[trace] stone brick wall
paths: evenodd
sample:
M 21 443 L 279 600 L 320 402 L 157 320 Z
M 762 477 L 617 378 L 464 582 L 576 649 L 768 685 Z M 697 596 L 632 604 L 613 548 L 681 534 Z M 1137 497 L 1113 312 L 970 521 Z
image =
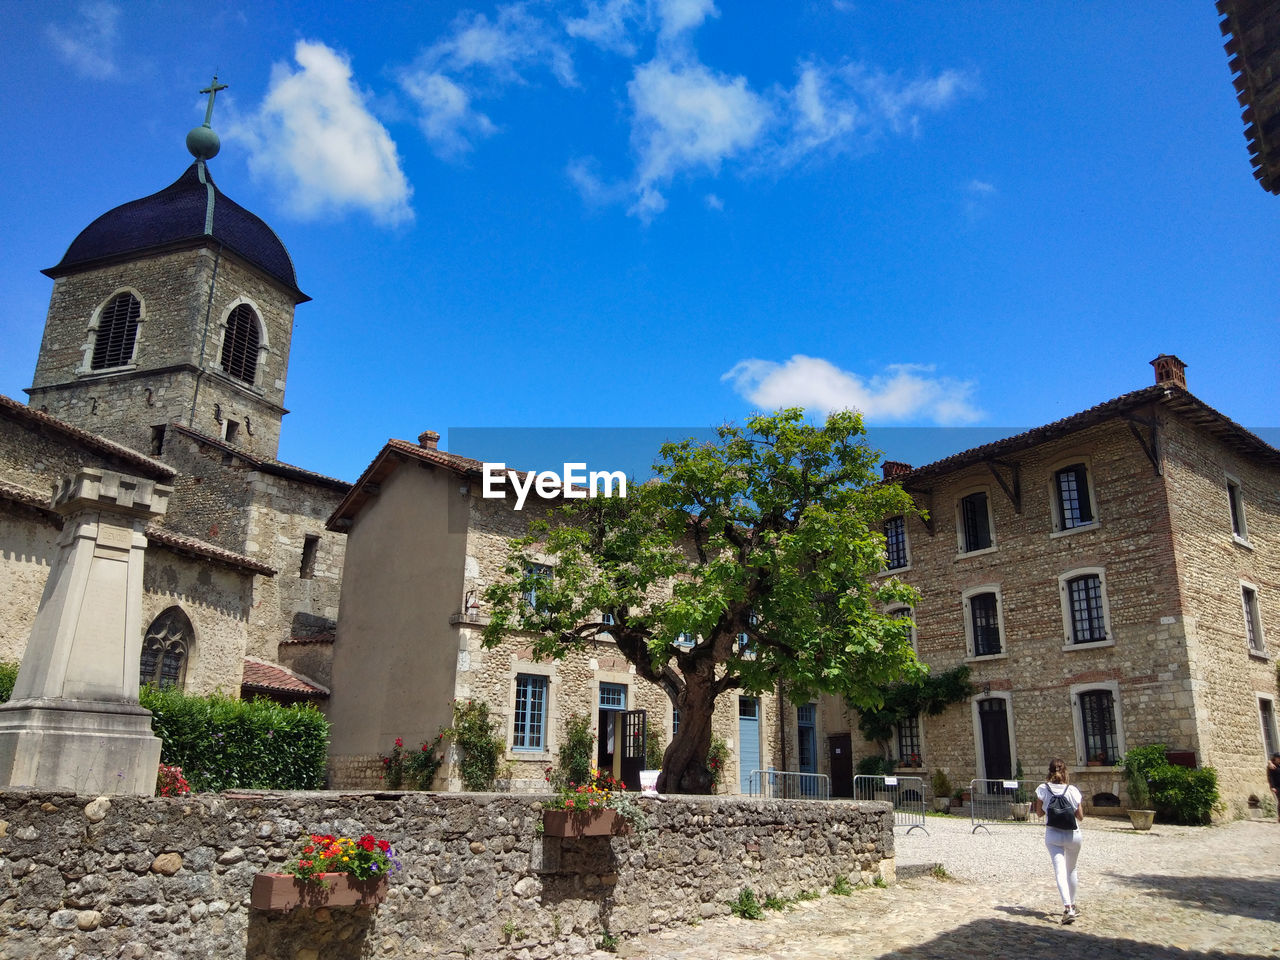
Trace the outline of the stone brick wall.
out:
M 918 502 L 935 518 L 932 535 L 919 519 L 908 522 L 910 567 L 899 575 L 922 593 L 915 615 L 919 656 L 936 672 L 967 663 L 979 696 L 1006 695 L 1012 719 L 1011 751 L 1029 777 L 1040 777 L 1054 755 L 1066 758 L 1087 798 L 1102 792 L 1119 794 L 1119 771 L 1086 767 L 1073 722 L 1072 687 L 1114 682 L 1124 738 L 1129 745 L 1164 740 L 1178 749 L 1195 749 L 1193 686 L 1184 651 L 1182 619 L 1163 482 L 1125 424 L 1113 420 L 1005 459 L 1018 465 L 1021 491 L 1020 513 L 983 463 L 941 478 Z M 968 701 L 921 720 L 925 780 L 939 767 L 958 785 L 981 774 L 974 704 Z M 1102 568 L 1114 644 L 1076 648 L 1066 642 L 1059 576 L 1086 566 Z M 1091 473 L 1095 526 L 1055 535 L 1052 477 L 1057 468 L 1084 460 Z M 990 585 L 999 592 L 1003 644 L 1000 656 L 975 658 L 968 652 L 962 596 L 967 589 Z M 994 528 L 994 550 L 962 555 L 958 547 L 957 506 L 959 498 L 977 489 L 986 490 Z M 859 749 L 855 723 L 855 755 L 871 752 L 869 744 Z M 997 466 L 1011 487 L 1010 468 Z
M 1278 700 L 1275 653 L 1280 646 L 1280 488 L 1276 471 L 1225 447 L 1202 431 L 1174 420 L 1164 431 L 1166 475 L 1174 517 L 1174 539 L 1178 560 L 1178 579 L 1188 619 L 1188 646 L 1199 720 L 1201 761 L 1217 768 L 1223 795 L 1239 802 L 1249 795 L 1266 796 L 1265 751 L 1258 705 L 1259 695 Z M 1262 652 L 1251 651 L 1247 637 L 1241 593 L 1242 581 L 1255 587 L 1265 643 Z M 1244 502 L 1246 538 L 1233 537 L 1227 478 L 1239 484 Z
M 591 952 L 606 930 L 618 939 L 729 912 L 727 903 L 748 885 L 761 897 L 827 888 L 838 876 L 856 883 L 893 878 L 893 820 L 887 805 L 685 798 L 642 802 L 653 827 L 627 836 L 559 841 L 538 836 L 538 798 L 495 795 L 378 794 L 198 795 L 187 798 L 93 798 L 17 791 L 0 794 L 0 955 L 3 960 L 68 956 L 245 958 L 261 956 L 345 960 L 377 954 L 400 957 L 527 957 L 533 960 Z M 247 900 L 254 875 L 280 869 L 310 831 L 357 836 L 369 831 L 390 841 L 404 867 L 391 877 L 387 899 L 375 909 L 301 909 L 283 915 L 253 910 Z
M 150 449 L 151 427 L 176 420 L 204 433 L 222 437 L 222 421 L 235 420 L 240 426 L 235 443 L 260 456 L 275 457 L 278 446 L 293 323 L 293 298 L 277 285 L 226 252 L 219 258 L 212 302 L 209 296 L 216 254 L 206 247 L 141 258 L 56 279 L 33 383 L 32 404 L 74 424 L 142 451 Z M 128 289 L 143 303 L 132 365 L 107 372 L 88 372 L 86 348 L 92 348 L 94 315 L 113 295 Z M 264 323 L 267 351 L 259 364 L 255 384 L 245 384 L 225 375 L 220 367 L 220 351 L 227 313 L 240 301 L 250 302 Z M 196 369 L 207 371 L 197 383 Z

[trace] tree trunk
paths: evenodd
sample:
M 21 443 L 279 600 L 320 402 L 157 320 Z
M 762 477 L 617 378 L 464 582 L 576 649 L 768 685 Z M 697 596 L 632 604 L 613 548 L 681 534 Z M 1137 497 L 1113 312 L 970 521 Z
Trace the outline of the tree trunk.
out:
M 685 678 L 685 685 L 674 702 L 680 717 L 679 727 L 664 755 L 663 768 L 658 780 L 657 789 L 662 793 L 710 794 L 713 789 L 713 777 L 707 766 L 707 757 L 711 744 L 711 724 L 714 701 L 714 691 L 711 679 L 694 674 Z

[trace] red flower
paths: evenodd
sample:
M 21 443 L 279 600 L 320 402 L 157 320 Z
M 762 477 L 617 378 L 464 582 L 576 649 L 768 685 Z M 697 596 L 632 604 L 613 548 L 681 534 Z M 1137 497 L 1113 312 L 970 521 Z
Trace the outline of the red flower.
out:
M 381 852 L 386 853 L 390 850 L 390 845 L 388 841 L 384 840 L 380 840 L 376 842 L 378 847 Z
M 428 752 L 429 750 L 429 745 L 425 743 L 422 746 L 422 752 Z
M 398 737 L 395 740 L 395 746 L 398 748 L 403 747 L 403 742 L 402 738 Z

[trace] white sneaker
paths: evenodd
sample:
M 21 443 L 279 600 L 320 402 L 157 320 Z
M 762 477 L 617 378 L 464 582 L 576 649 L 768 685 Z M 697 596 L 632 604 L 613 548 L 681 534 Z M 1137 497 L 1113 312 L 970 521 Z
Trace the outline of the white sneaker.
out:
M 1064 911 L 1061 923 L 1067 925 L 1073 923 L 1079 915 L 1074 906 L 1069 906 Z

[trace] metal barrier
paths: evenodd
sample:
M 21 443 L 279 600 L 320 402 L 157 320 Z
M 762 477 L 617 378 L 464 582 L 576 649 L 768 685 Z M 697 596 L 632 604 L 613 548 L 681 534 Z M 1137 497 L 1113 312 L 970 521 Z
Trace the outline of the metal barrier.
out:
M 748 779 L 748 795 L 776 799 L 791 799 L 830 800 L 830 779 L 827 775 L 770 769 L 752 771 Z
M 906 827 L 908 833 L 917 828 L 928 834 L 925 824 L 925 798 L 923 780 L 917 776 L 881 776 L 859 775 L 854 777 L 854 800 L 888 801 L 894 805 L 894 827 Z
M 1039 781 L 1017 780 L 975 779 L 970 782 L 970 804 L 971 834 L 982 828 L 989 833 L 988 824 L 1001 824 L 1034 823 L 1036 818 L 1031 812 L 1032 801 Z

